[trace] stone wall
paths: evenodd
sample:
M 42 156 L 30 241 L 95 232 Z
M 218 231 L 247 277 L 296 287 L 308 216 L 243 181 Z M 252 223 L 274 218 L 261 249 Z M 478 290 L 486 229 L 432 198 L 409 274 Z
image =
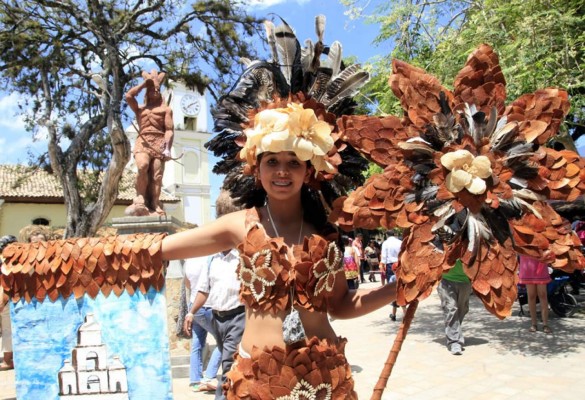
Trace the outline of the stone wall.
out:
M 189 354 L 190 350 L 190 339 L 186 338 L 179 338 L 176 333 L 176 329 L 179 310 L 182 279 L 181 277 L 171 277 L 167 276 L 165 283 L 166 286 L 165 293 L 167 304 L 167 319 L 169 335 L 169 343 L 171 356 Z

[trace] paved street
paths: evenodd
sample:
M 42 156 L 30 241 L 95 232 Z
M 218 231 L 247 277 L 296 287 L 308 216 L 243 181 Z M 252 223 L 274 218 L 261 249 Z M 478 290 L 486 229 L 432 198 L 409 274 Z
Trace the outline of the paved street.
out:
M 470 311 L 464 323 L 466 346 L 464 354 L 460 356 L 451 355 L 444 345 L 443 325 L 438 296 L 434 292 L 431 297 L 421 302 L 383 396 L 384 399 L 475 399 L 479 400 L 516 399 L 585 399 L 585 314 L 583 310 L 570 319 L 557 318 L 551 311 L 550 324 L 554 335 L 546 335 L 541 332 L 529 333 L 530 318 L 518 316 L 519 306 L 515 306 L 513 316 L 501 321 L 486 312 L 478 299 L 472 296 Z M 389 306 L 362 318 L 351 320 L 337 320 L 332 323 L 338 334 L 349 338 L 346 352 L 354 373 L 357 391 L 361 399 L 369 399 L 400 323 L 401 310 L 398 322 L 389 321 L 388 314 L 390 310 Z M 189 392 L 187 379 L 175 379 L 173 383 L 174 400 L 213 400 L 213 394 Z M 0 400 L 10 400 L 15 398 L 13 372 L 0 372 Z M 367 283 L 363 287 L 372 287 L 380 283 Z

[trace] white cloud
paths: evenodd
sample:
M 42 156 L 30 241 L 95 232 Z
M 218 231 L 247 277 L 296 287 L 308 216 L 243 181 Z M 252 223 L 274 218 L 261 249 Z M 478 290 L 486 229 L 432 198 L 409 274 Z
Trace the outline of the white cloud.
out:
M 15 92 L 10 94 L 2 97 L 0 97 L 0 128 L 4 129 L 17 130 L 24 130 L 24 121 L 21 115 L 19 115 L 18 103 L 22 100 L 19 94 Z
M 243 3 L 248 4 L 250 8 L 263 9 L 280 4 L 287 3 L 296 3 L 300 5 L 305 4 L 310 2 L 312 0 L 244 0 Z
M 0 164 L 10 164 L 25 163 L 28 159 L 28 153 L 29 149 L 33 154 L 39 154 L 47 150 L 47 135 L 45 129 L 41 129 L 37 132 L 35 141 L 31 132 L 26 131 L 24 121 L 17 104 L 22 100 L 22 96 L 15 92 L 8 94 L 0 92 L 0 148 L 2 148 L 2 154 L 0 157 Z

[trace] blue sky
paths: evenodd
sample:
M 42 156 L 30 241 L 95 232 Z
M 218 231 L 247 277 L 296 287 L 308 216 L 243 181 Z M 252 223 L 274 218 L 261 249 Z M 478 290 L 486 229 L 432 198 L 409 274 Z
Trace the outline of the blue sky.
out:
M 377 34 L 377 26 L 364 24 L 362 20 L 351 20 L 345 13 L 347 9 L 336 0 L 248 0 L 251 5 L 249 9 L 255 16 L 271 18 L 270 13 L 281 15 L 295 30 L 298 37 L 302 44 L 307 37 L 315 41 L 314 17 L 319 14 L 324 14 L 327 18 L 325 33 L 325 42 L 330 43 L 337 39 L 342 43 L 345 56 L 350 55 L 355 55 L 360 63 L 379 55 L 386 55 L 391 51 L 390 42 L 375 47 L 372 43 Z M 0 164 L 8 164 L 25 163 L 27 159 L 27 149 L 31 149 L 33 153 L 38 154 L 46 149 L 46 141 L 41 138 L 37 141 L 33 141 L 31 134 L 25 131 L 22 118 L 18 116 L 17 101 L 19 97 L 15 94 L 8 95 L 0 91 L 0 147 L 3 151 L 0 156 Z M 368 12 L 373 12 L 373 5 L 378 1 L 371 1 Z M 585 150 L 585 139 L 578 144 Z M 212 184 L 217 185 L 218 180 L 214 176 Z
M 380 49 L 371 45 L 377 34 L 377 27 L 370 25 L 366 25 L 361 21 L 351 21 L 349 17 L 345 15 L 346 8 L 335 0 L 250 0 L 251 5 L 250 12 L 259 17 L 274 18 L 271 13 L 281 16 L 294 28 L 301 43 L 306 39 L 316 40 L 314 25 L 314 17 L 319 14 L 325 15 L 327 19 L 325 31 L 325 40 L 327 44 L 337 40 L 343 44 L 343 54 L 356 56 L 359 62 L 363 62 L 381 52 L 386 55 L 390 49 Z M 35 140 L 24 128 L 24 121 L 18 114 L 18 95 L 14 93 L 10 94 L 0 92 L 0 148 L 4 150 L 0 155 L 0 164 L 12 164 L 25 163 L 29 160 L 27 153 L 40 154 L 46 150 L 47 142 L 42 136 Z M 216 198 L 223 178 L 215 175 L 211 174 L 212 191 L 211 195 L 212 201 Z M 210 117 L 208 131 L 212 130 Z M 279 21 L 275 19 L 275 24 L 280 25 Z
M 344 45 L 344 55 L 356 55 L 359 61 L 364 61 L 376 54 L 381 49 L 375 49 L 371 44 L 377 32 L 375 26 L 367 26 L 359 21 L 350 21 L 348 17 L 344 15 L 345 7 L 335 0 L 250 0 L 251 5 L 250 11 L 257 16 L 263 17 L 273 13 L 280 15 L 295 29 L 302 44 L 307 37 L 315 41 L 314 22 L 314 17 L 319 14 L 324 14 L 327 18 L 325 37 L 326 42 L 330 43 L 338 39 Z M 47 149 L 47 141 L 41 136 L 35 142 L 29 132 L 24 129 L 24 121 L 18 114 L 18 95 L 14 93 L 10 94 L 0 91 L 0 147 L 3 151 L 0 156 L 0 164 L 9 164 L 26 163 L 28 159 L 27 151 L 39 154 Z M 387 48 L 384 53 L 388 52 Z

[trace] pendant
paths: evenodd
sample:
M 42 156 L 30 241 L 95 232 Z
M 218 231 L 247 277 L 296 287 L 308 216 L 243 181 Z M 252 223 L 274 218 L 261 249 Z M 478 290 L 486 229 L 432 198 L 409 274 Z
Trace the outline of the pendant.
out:
M 283 322 L 283 337 L 285 344 L 290 345 L 305 339 L 306 337 L 303 325 L 299 315 L 298 311 L 293 307 L 290 313 L 286 317 Z

